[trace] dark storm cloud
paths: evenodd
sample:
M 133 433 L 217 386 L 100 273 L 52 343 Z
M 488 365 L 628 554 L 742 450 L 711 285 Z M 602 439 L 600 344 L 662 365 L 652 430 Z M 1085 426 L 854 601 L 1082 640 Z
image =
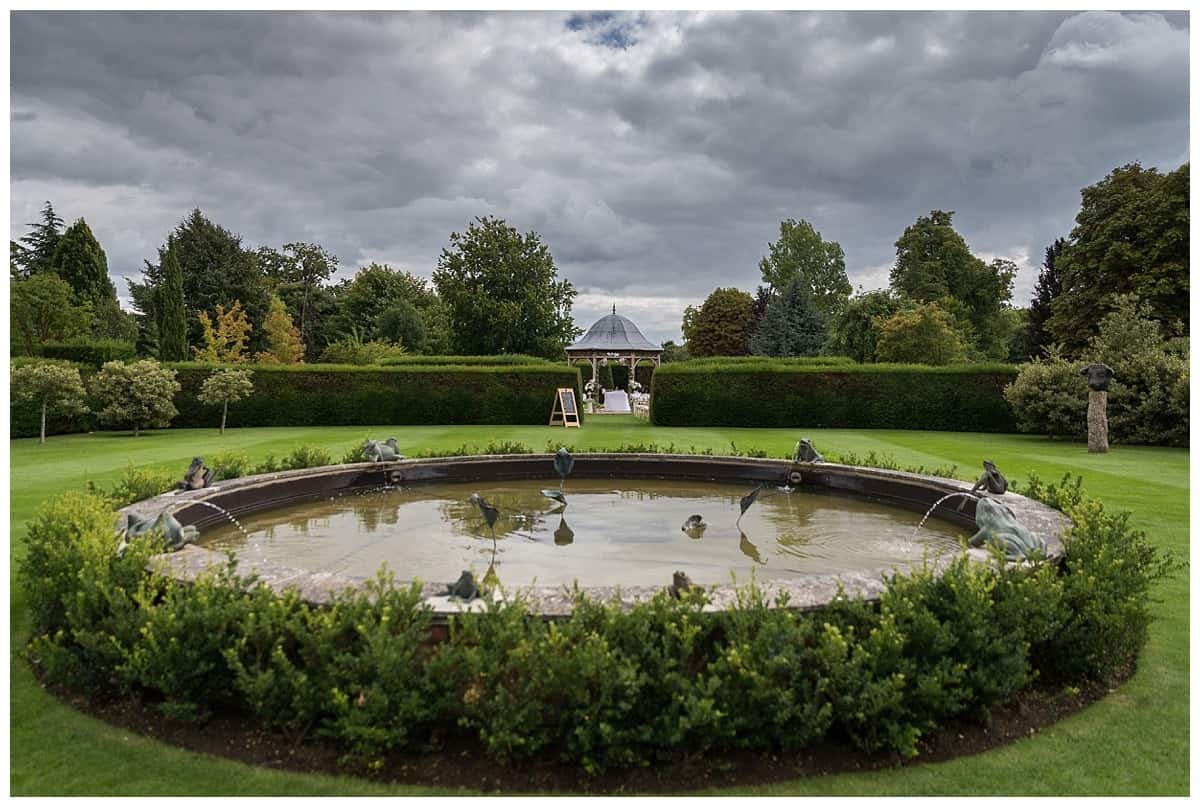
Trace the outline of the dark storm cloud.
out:
M 896 238 L 916 217 L 936 208 L 956 210 L 955 223 L 978 255 L 1018 261 L 1017 303 L 1026 302 L 1045 246 L 1071 229 L 1081 189 L 1130 160 L 1171 170 L 1188 157 L 1189 15 L 1148 13 L 826 13 L 196 14 L 14 13 L 11 17 L 11 225 L 19 235 L 47 198 L 66 218 L 86 217 L 108 252 L 112 274 L 131 277 L 193 205 L 255 245 L 314 239 L 338 254 L 346 271 L 378 259 L 428 276 L 451 232 L 488 213 L 544 236 L 564 274 L 582 291 L 574 312 L 583 327 L 615 302 L 655 339 L 676 338 L 683 305 L 699 303 L 718 284 L 754 289 L 758 262 L 785 217 L 805 218 L 844 248 L 852 283 L 870 288 L 886 284 Z

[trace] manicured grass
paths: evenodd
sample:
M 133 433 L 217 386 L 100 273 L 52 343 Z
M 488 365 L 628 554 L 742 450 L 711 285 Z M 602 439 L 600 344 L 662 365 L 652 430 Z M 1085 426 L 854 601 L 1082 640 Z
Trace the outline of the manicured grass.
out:
M 362 438 L 396 436 L 404 453 L 515 439 L 540 451 L 550 439 L 568 446 L 603 448 L 628 443 L 674 444 L 677 450 L 765 449 L 772 457 L 789 455 L 797 438 L 808 435 L 820 451 L 889 454 L 902 465 L 957 466 L 959 478 L 974 479 L 984 458 L 991 459 L 1011 480 L 1023 481 L 1031 470 L 1052 481 L 1067 473 L 1083 475 L 1085 490 L 1115 510 L 1128 510 L 1155 545 L 1188 559 L 1189 456 L 1187 450 L 1116 446 L 1109 455 L 1088 455 L 1085 444 L 1057 442 L 1030 436 L 870 430 L 816 430 L 655 427 L 631 417 L 591 417 L 583 429 L 496 426 L 285 428 L 233 429 L 220 438 L 215 430 L 155 431 L 135 439 L 117 432 L 54 437 L 44 446 L 31 439 L 10 442 L 12 562 L 23 556 L 26 525 L 40 502 L 91 481 L 107 486 L 129 463 L 185 470 L 192 457 L 235 448 L 258 460 L 270 452 L 278 456 L 301 444 L 325 447 L 336 458 Z M 1099 703 L 1033 737 L 992 752 L 938 764 L 919 764 L 881 772 L 822 777 L 721 793 L 834 795 L 929 794 L 1185 794 L 1189 793 L 1189 588 L 1186 574 L 1160 585 L 1150 639 L 1135 677 Z M 30 630 L 22 593 L 11 571 L 10 787 L 14 794 L 262 795 L 451 793 L 455 791 L 392 786 L 352 779 L 279 773 L 174 749 L 89 719 L 43 692 L 21 654 Z

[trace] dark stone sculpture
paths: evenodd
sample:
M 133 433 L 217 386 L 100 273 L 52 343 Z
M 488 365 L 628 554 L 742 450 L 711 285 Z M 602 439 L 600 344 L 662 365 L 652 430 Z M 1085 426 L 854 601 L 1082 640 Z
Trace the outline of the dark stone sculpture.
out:
M 688 576 L 682 571 L 675 571 L 673 575 L 673 582 L 667 589 L 668 593 L 672 598 L 679 599 L 682 593 L 692 587 L 692 582 Z
M 693 514 L 688 517 L 682 525 L 681 530 L 690 534 L 695 531 L 702 532 L 707 525 L 703 521 L 701 514 Z
M 191 463 L 182 480 L 177 485 L 177 489 L 184 490 L 198 490 L 207 487 L 216 480 L 214 471 L 205 467 L 201 457 L 195 457 Z
M 494 526 L 498 518 L 500 513 L 499 509 L 489 504 L 477 493 L 472 493 L 468 500 L 479 509 L 490 529 L 494 538 L 495 537 Z
M 562 482 L 572 472 L 575 462 L 574 458 L 565 446 L 561 448 L 556 452 L 554 462 L 555 469 L 559 475 Z
M 385 441 L 367 440 L 362 451 L 365 459 L 375 462 L 399 460 L 405 458 L 399 453 L 396 438 L 392 437 Z
M 740 500 L 740 513 L 738 521 L 756 500 L 764 486 L 761 482 L 758 486 Z
M 122 533 L 123 539 L 118 551 L 118 555 L 122 554 L 129 539 L 157 531 L 163 533 L 166 539 L 166 547 L 168 551 L 177 551 L 193 541 L 199 534 L 196 527 L 189 525 L 185 527 L 165 509 L 155 518 L 144 516 L 134 512 L 128 513 L 126 526 Z
M 1108 386 L 1114 375 L 1113 369 L 1106 364 L 1098 363 L 1093 363 L 1081 369 L 1080 374 L 1087 377 L 1087 382 L 1090 389 L 1096 391 L 1108 391 Z
M 459 579 L 452 585 L 447 588 L 447 593 L 450 597 L 469 601 L 479 597 L 479 590 L 471 572 L 464 570 L 461 574 Z
M 1042 538 L 1033 534 L 1018 521 L 1014 513 L 1006 506 L 985 496 L 977 501 L 975 519 L 978 530 L 968 541 L 970 547 L 982 547 L 985 543 L 998 545 L 1003 549 L 1008 560 L 1023 560 L 1035 553 L 1046 554 L 1046 543 Z
M 810 440 L 806 438 L 800 440 L 796 445 L 793 458 L 793 462 L 814 463 L 824 462 L 824 458 L 813 446 Z
M 1008 485 L 1006 478 L 1002 475 L 991 461 L 983 460 L 983 466 L 985 471 L 970 492 L 975 493 L 982 489 L 986 489 L 987 492 L 997 495 L 1001 495 L 1006 492 Z

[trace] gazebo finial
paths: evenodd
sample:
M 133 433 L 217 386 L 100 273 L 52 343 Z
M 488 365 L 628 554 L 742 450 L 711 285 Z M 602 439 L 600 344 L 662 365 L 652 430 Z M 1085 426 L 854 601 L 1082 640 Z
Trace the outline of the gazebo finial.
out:
M 616 315 L 615 314 L 616 312 L 615 309 L 615 302 L 612 306 L 612 314 Z

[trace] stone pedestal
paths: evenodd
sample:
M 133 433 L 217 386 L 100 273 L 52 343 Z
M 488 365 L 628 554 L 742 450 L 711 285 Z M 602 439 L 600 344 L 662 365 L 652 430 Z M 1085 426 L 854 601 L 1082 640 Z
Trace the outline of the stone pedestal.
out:
M 1107 391 L 1089 390 L 1089 400 L 1087 417 L 1088 429 L 1088 453 L 1107 453 L 1109 448 L 1108 437 L 1107 410 Z

